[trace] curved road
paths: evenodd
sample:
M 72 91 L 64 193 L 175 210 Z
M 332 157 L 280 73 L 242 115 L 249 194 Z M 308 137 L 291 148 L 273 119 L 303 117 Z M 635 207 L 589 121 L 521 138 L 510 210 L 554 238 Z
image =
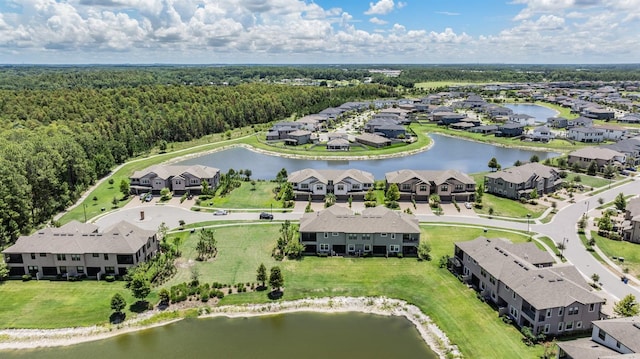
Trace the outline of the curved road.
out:
M 578 236 L 575 224 L 586 211 L 594 209 L 598 206 L 597 199 L 601 197 L 607 202 L 612 201 L 618 193 L 633 194 L 640 193 L 640 181 L 632 181 L 623 185 L 618 186 L 592 197 L 588 197 L 559 210 L 550 223 L 544 224 L 531 223 L 531 231 L 548 237 L 556 243 L 560 243 L 566 237 L 564 254 L 565 258 L 577 268 L 589 282 L 592 274 L 598 273 L 603 290 L 618 300 L 628 294 L 633 294 L 640 299 L 640 291 L 636 288 L 622 282 L 618 274 L 613 273 L 594 258 L 584 247 Z M 94 221 L 103 229 L 122 220 L 126 220 L 146 229 L 157 229 L 160 223 L 164 222 L 171 228 L 179 227 L 179 221 L 184 220 L 187 224 L 207 221 L 224 220 L 253 220 L 258 221 L 259 212 L 233 212 L 224 216 L 215 216 L 210 213 L 192 211 L 179 207 L 164 205 L 127 208 L 103 215 Z M 420 214 L 416 215 L 421 222 L 442 222 L 471 224 L 480 226 L 497 227 L 522 231 L 527 229 L 527 223 L 477 217 L 450 215 L 437 216 L 430 214 Z M 276 220 L 299 220 L 302 213 L 298 212 L 284 213 L 273 212 Z M 144 220 L 140 219 L 140 211 L 144 211 Z

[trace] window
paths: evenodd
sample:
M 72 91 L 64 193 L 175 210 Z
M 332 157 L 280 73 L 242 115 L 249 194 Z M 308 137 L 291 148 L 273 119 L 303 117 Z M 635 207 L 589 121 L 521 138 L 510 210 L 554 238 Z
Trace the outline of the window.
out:
M 67 273 L 67 267 L 65 266 L 60 266 L 59 269 L 60 274 L 64 274 Z
M 481 269 L 481 276 L 486 278 L 486 271 L 483 269 Z
M 60 261 L 66 261 L 66 255 L 64 254 L 57 254 L 56 257 L 57 255 L 57 260 Z
M 605 340 L 606 336 L 607 335 L 605 331 L 599 328 L 598 327 L 599 332 L 598 333 L 598 338 L 602 340 Z
M 364 247 L 364 251 L 367 252 L 371 251 L 371 245 L 369 244 L 365 244 Z
M 351 240 L 357 240 L 357 234 L 353 233 L 349 233 L 348 235 L 348 239 Z
M 105 253 L 103 256 L 104 260 L 109 260 L 109 255 Z
M 115 269 L 114 267 L 108 266 L 109 267 L 105 267 L 105 273 L 110 274 L 111 274 L 115 273 Z
M 72 254 L 71 256 L 71 260 L 74 261 L 80 261 L 81 259 L 81 255 L 77 254 Z
M 344 186 L 343 184 L 339 184 L 338 186 L 337 184 L 337 190 L 340 191 L 344 191 Z
M 593 312 L 595 309 L 595 303 L 591 303 L 590 305 L 589 303 L 589 312 Z
M 353 244 L 349 244 L 348 247 L 348 251 L 350 252 L 354 252 L 355 250 L 355 245 Z
M 38 266 L 28 266 L 28 272 L 32 274 L 35 273 L 37 273 L 39 271 Z
M 567 322 L 565 328 L 566 332 L 567 331 L 573 330 L 573 322 Z
M 340 234 L 337 232 L 332 232 L 332 236 L 337 236 Z
M 322 251 L 329 251 L 329 244 L 324 243 L 320 243 L 322 244 L 319 244 L 319 250 Z
M 383 237 L 387 237 L 387 233 L 381 233 L 380 236 Z
M 399 252 L 399 245 L 389 245 L 389 252 L 395 253 Z
M 581 329 L 582 327 L 582 321 L 578 321 L 577 323 L 576 321 L 576 327 L 577 329 Z
M 563 327 L 564 323 L 562 322 L 561 321 L 558 325 L 558 332 L 559 332 L 563 331 Z
M 401 186 L 401 190 L 403 191 L 407 191 L 411 190 L 411 185 L 409 184 L 403 183 Z
M 45 253 L 39 253 L 39 256 L 41 257 L 45 257 L 48 255 Z
M 518 315 L 519 313 L 517 309 L 515 307 L 511 306 L 510 307 L 510 312 L 511 316 L 517 320 L 518 319 Z
M 512 294 L 512 298 L 515 299 L 516 299 L 516 294 L 515 290 Z
M 494 277 L 492 276 L 490 276 L 489 280 L 491 284 L 495 285 L 496 281 Z
M 448 192 L 448 185 L 445 184 L 441 186 L 440 189 L 441 192 Z
M 462 191 L 464 188 L 462 184 L 456 184 L 455 186 L 455 190 L 458 191 Z
M 419 187 L 419 191 L 424 192 L 428 191 L 427 190 L 427 185 L 423 184 L 422 183 Z
M 485 284 L 484 282 L 480 282 L 480 290 L 484 290 L 485 288 Z
M 77 273 L 80 274 L 84 274 L 84 267 L 82 266 L 77 266 L 76 269 Z
M 308 189 L 309 187 L 310 186 L 306 183 L 301 183 L 300 186 L 301 189 Z
M 360 184 L 353 184 L 352 187 L 353 190 L 359 190 L 360 188 Z
M 99 254 L 98 253 L 94 253 L 93 252 L 92 257 L 97 258 L 99 257 Z
M 568 309 L 568 315 L 577 315 L 579 313 L 579 309 L 576 305 L 576 307 L 572 307 Z
M 616 341 L 616 346 L 619 350 L 621 346 L 621 343 L 618 341 Z
M 550 324 L 545 324 L 544 328 L 544 332 L 545 334 L 549 333 L 550 329 Z
M 561 307 L 558 309 L 558 316 L 562 316 L 563 314 L 563 309 L 565 308 Z
M 35 260 L 36 258 L 36 254 L 35 253 L 31 253 L 30 255 L 32 260 Z
M 366 234 L 362 234 L 362 240 L 370 240 L 371 238 L 371 234 L 365 233 Z
M 552 313 L 552 309 L 547 309 L 546 312 L 546 316 L 547 318 L 551 317 Z

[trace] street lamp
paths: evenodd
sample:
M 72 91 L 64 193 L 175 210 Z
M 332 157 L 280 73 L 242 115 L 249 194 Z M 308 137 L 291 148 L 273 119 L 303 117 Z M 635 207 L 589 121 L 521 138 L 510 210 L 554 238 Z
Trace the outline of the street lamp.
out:
M 589 211 L 589 202 L 588 200 L 584 203 L 586 203 L 586 210 L 585 215 L 587 215 Z
M 529 213 L 525 216 L 527 216 L 527 233 L 531 232 L 530 231 L 530 220 L 531 214 Z
M 565 248 L 565 242 L 568 242 L 568 238 L 564 237 L 562 243 L 560 250 L 561 250 L 561 258 L 565 258 L 564 257 L 563 253 Z

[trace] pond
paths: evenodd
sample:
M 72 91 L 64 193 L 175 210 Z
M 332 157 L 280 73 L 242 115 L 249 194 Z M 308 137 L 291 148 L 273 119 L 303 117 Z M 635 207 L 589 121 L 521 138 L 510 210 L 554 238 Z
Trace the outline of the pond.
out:
M 487 163 L 494 156 L 504 168 L 511 167 L 516 160 L 529 161 L 532 155 L 537 155 L 541 161 L 549 157 L 555 157 L 556 153 L 502 147 L 434 134 L 429 134 L 435 144 L 429 150 L 403 157 L 371 160 L 315 160 L 295 159 L 259 153 L 243 148 L 234 148 L 188 159 L 177 164 L 188 165 L 198 164 L 218 168 L 225 173 L 231 168 L 236 170 L 251 169 L 253 179 L 273 179 L 281 168 L 286 168 L 289 173 L 306 168 L 323 169 L 358 169 L 372 173 L 376 179 L 384 179 L 384 173 L 404 169 L 427 170 L 439 170 L 454 169 L 467 173 L 472 173 L 488 171 Z
M 65 347 L 0 352 L 1 358 L 89 358 L 93 359 L 134 358 L 140 359 L 179 358 L 261 358 L 265 359 L 324 358 L 346 359 L 393 358 L 437 358 L 436 354 L 423 341 L 414 325 L 403 317 L 391 317 L 358 313 L 323 314 L 319 313 L 294 313 L 288 314 L 234 319 L 226 318 L 188 319 L 167 325 L 133 333 L 124 334 L 108 339 Z
M 513 110 L 514 114 L 524 114 L 529 115 L 535 118 L 535 122 L 541 124 L 546 123 L 548 118 L 558 116 L 558 111 L 542 106 L 530 104 L 506 104 L 503 106 L 512 110 Z

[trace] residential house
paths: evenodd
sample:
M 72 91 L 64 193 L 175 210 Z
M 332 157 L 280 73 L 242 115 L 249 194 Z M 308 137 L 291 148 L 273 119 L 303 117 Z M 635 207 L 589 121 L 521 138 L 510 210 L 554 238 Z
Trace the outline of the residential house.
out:
M 610 165 L 618 168 L 623 167 L 626 162 L 626 156 L 622 153 L 608 148 L 598 147 L 587 147 L 572 152 L 568 154 L 568 163 L 571 167 L 575 164 L 584 169 L 588 168 L 591 162 L 595 161 L 598 167 L 598 171 L 602 172 L 607 165 Z
M 553 128 L 567 128 L 568 126 L 568 119 L 561 117 L 551 117 L 547 119 L 547 125 L 548 125 Z
M 354 198 L 363 198 L 365 193 L 374 186 L 374 178 L 371 173 L 355 169 L 341 170 L 326 170 L 304 169 L 291 173 L 288 177 L 288 182 L 291 183 L 297 198 L 303 199 L 307 199 L 309 195 L 317 199 L 321 199 L 328 194 L 333 194 L 338 198 L 347 198 L 351 196 Z
M 199 165 L 186 166 L 176 165 L 154 165 L 143 170 L 134 172 L 130 177 L 130 190 L 132 194 L 151 193 L 159 193 L 162 189 L 167 188 L 175 195 L 180 195 L 185 193 L 198 194 L 202 192 L 202 183 L 205 181 L 210 189 L 216 189 L 220 180 L 220 170 L 216 168 Z
M 496 125 L 483 125 L 474 127 L 468 129 L 468 131 L 476 133 L 488 134 L 496 132 L 498 130 L 498 126 Z
M 499 126 L 498 131 L 494 134 L 499 137 L 516 137 L 522 135 L 524 131 L 525 125 L 520 124 L 518 123 L 508 122 Z
M 383 147 L 391 145 L 391 139 L 376 134 L 368 133 L 363 133 L 360 135 L 356 136 L 355 140 L 359 143 L 377 148 Z
M 633 114 L 628 114 L 617 120 L 618 123 L 640 123 L 640 114 L 636 114 L 632 113 Z
M 370 120 L 366 122 L 364 126 L 364 130 L 369 133 L 373 133 L 380 132 L 377 130 L 381 127 L 386 126 L 394 126 L 399 125 L 399 121 L 397 119 L 385 118 L 373 118 Z M 404 131 L 404 126 L 403 129 Z
M 345 112 L 345 110 L 340 108 L 328 108 L 323 110 L 318 113 L 321 116 L 326 117 L 328 121 L 332 121 L 335 120 Z
M 485 111 L 491 118 L 496 118 L 503 117 L 507 118 L 511 115 L 513 114 L 513 110 L 510 109 L 506 107 L 494 105 L 490 105 L 492 106 L 487 107 Z
M 575 119 L 568 119 L 567 124 L 567 128 L 578 127 L 592 127 L 593 125 L 593 119 L 581 116 Z
M 615 111 L 602 108 L 594 107 L 585 108 L 582 112 L 585 117 L 593 118 L 594 119 L 607 120 L 614 119 L 615 115 Z
M 627 203 L 625 211 L 624 220 L 622 224 L 622 238 L 623 240 L 635 243 L 640 243 L 640 198 L 633 198 Z
M 431 195 L 438 195 L 442 201 L 450 201 L 454 200 L 463 202 L 468 201 L 473 201 L 476 188 L 476 184 L 474 180 L 466 174 L 456 170 L 446 170 L 442 171 L 430 170 L 415 170 L 406 169 L 386 173 L 385 177 L 387 189 L 392 184 L 396 184 L 400 192 L 401 198 L 407 200 L 412 199 L 416 201 L 428 201 Z
M 640 340 L 640 316 L 619 318 L 599 320 L 592 322 L 591 338 L 584 338 L 568 341 L 562 341 L 557 343 L 559 350 L 557 355 L 557 359 L 631 359 L 640 357 Z
M 532 130 L 530 137 L 533 141 L 536 141 L 547 142 L 554 138 L 555 138 L 555 134 L 551 131 L 549 127 L 545 126 L 538 126 Z
M 587 143 L 601 143 L 604 139 L 604 130 L 594 127 L 574 127 L 568 129 L 567 134 L 567 138 L 576 141 Z
M 634 167 L 640 164 L 640 137 L 634 137 L 619 141 L 615 143 L 603 146 L 603 148 L 613 149 L 611 150 L 617 151 L 626 155 L 626 165 L 629 166 Z
M 122 275 L 126 274 L 127 269 L 151 258 L 159 251 L 159 243 L 155 230 L 144 230 L 128 222 L 122 221 L 100 233 L 97 225 L 72 221 L 58 228 L 49 227 L 38 230 L 32 235 L 19 237 L 15 244 L 2 251 L 11 276 L 21 276 L 30 273 L 35 279 L 52 278 L 64 276 L 83 276 L 100 278 L 105 275 Z
M 285 143 L 291 145 L 301 145 L 306 144 L 310 142 L 311 134 L 311 132 L 306 130 L 297 130 L 288 134 L 286 140 L 285 138 Z
M 597 129 L 603 130 L 603 138 L 606 140 L 617 141 L 621 140 L 625 135 L 626 137 L 627 132 L 626 128 L 618 126 L 612 125 L 608 125 L 603 125 L 595 126 L 596 130 Z
M 381 126 L 380 126 L 375 129 L 375 133 L 391 139 L 400 138 L 404 138 L 406 135 L 406 130 L 404 126 L 396 124 L 386 124 Z
M 435 112 L 433 113 L 432 114 L 432 120 L 437 123 L 443 125 L 449 125 L 453 123 L 459 122 L 467 117 L 466 116 L 466 115 L 458 113 L 452 112 Z
M 271 127 L 267 133 L 266 138 L 268 140 L 283 140 L 289 138 L 288 135 L 293 132 L 301 129 L 305 125 L 301 122 L 297 122 L 283 121 L 284 122 L 279 122 L 275 124 Z
M 381 207 L 367 208 L 357 215 L 347 208 L 335 205 L 319 212 L 305 213 L 300 221 L 300 241 L 305 247 L 305 253 L 311 254 L 338 255 L 364 255 L 395 256 L 399 254 L 406 256 L 416 256 L 421 233 L 418 220 L 415 216 Z
M 326 118 L 317 114 L 311 114 L 313 115 L 308 115 L 296 120 L 295 122 L 302 124 L 301 129 L 305 129 L 312 132 L 320 130 L 326 126 Z
M 604 301 L 589 285 L 573 265 L 553 265 L 554 259 L 548 252 L 538 249 L 533 242 L 514 244 L 505 239 L 479 237 L 471 241 L 455 243 L 454 257 L 450 261 L 450 269 L 456 274 L 460 275 L 463 281 L 471 285 L 485 300 L 494 304 L 498 309 L 498 314 L 507 316 L 520 328 L 529 327 L 535 335 L 542 334 L 550 337 L 570 334 L 590 329 L 593 321 L 601 318 L 600 312 Z
M 335 138 L 330 140 L 326 143 L 326 147 L 328 151 L 349 151 L 350 149 L 350 143 L 347 139 L 343 138 Z
M 535 125 L 535 117 L 525 114 L 512 114 L 508 116 L 508 121 L 526 126 L 531 126 Z
M 484 178 L 484 187 L 486 192 L 513 199 L 530 198 L 534 188 L 539 195 L 553 192 L 561 186 L 562 180 L 559 174 L 554 168 L 535 162 L 513 167 L 508 169 L 487 174 Z

